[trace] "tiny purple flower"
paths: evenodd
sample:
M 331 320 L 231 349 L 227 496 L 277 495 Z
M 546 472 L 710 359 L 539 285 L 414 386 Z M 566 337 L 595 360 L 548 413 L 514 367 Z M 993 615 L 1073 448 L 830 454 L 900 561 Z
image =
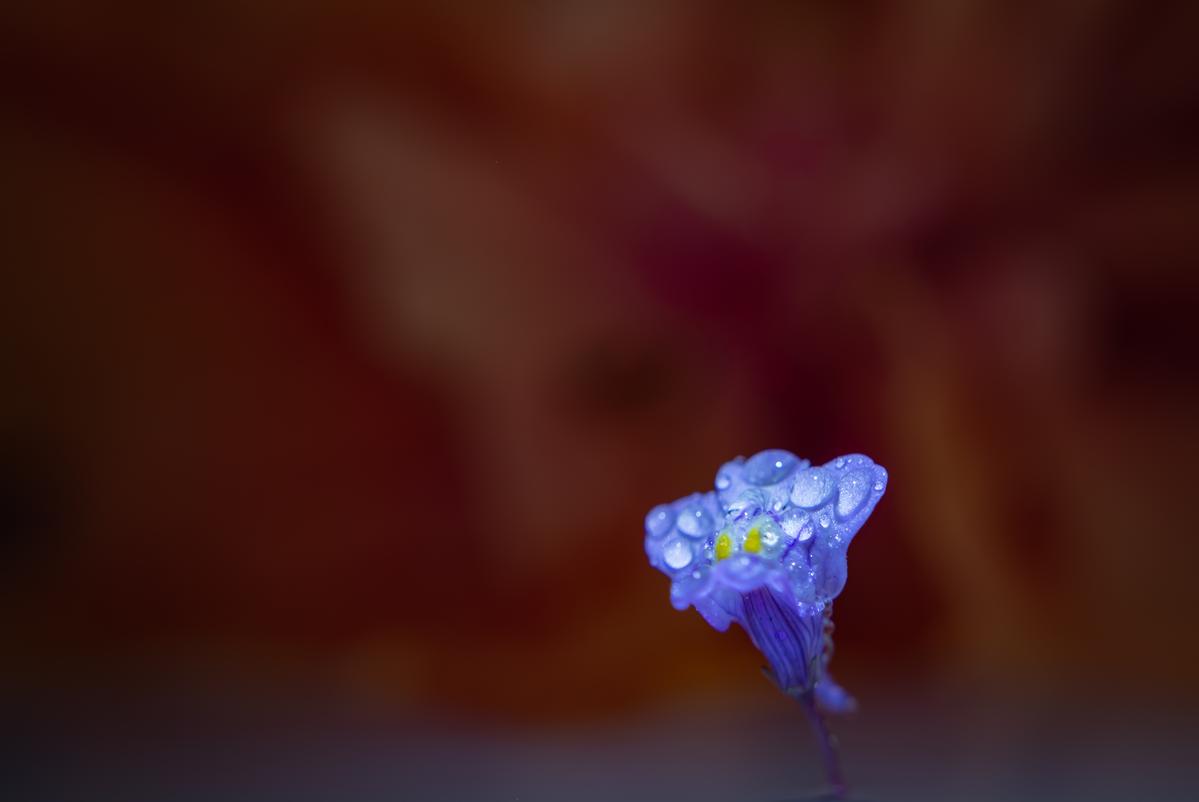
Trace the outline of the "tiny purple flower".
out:
M 845 793 L 832 743 L 818 709 L 839 713 L 853 709 L 855 701 L 831 679 L 826 668 L 832 652 L 832 602 L 843 588 L 847 578 L 846 550 L 886 490 L 888 472 L 864 455 L 843 456 L 817 467 L 785 450 L 771 449 L 724 464 L 715 475 L 715 490 L 656 507 L 647 515 L 645 547 L 651 564 L 672 578 L 670 600 L 677 610 L 693 607 L 717 630 L 723 631 L 736 621 L 747 633 L 769 663 L 768 673 L 781 690 L 803 703 L 821 739 L 830 780 L 838 794 Z

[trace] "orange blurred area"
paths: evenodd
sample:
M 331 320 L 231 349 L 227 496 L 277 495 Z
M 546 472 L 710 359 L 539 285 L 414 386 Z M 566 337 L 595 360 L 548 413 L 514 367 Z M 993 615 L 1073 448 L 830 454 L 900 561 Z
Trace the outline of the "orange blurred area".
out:
M 667 581 L 644 561 L 642 518 L 651 505 L 709 487 L 721 461 L 774 446 L 817 461 L 860 450 L 890 469 L 890 491 L 851 551 L 849 584 L 837 604 L 837 670 L 847 686 L 1119 687 L 1142 682 L 1183 699 L 1199 689 L 1195 517 L 1189 506 L 1198 442 L 1199 73 L 1193 62 L 1196 4 L 1078 3 L 330 3 L 191 4 L 18 4 L 0 12 L 5 235 L 0 436 L 5 689 L 14 693 L 288 682 L 405 715 L 416 710 L 484 717 L 504 725 L 599 721 L 708 700 L 773 699 L 747 639 L 670 609 Z

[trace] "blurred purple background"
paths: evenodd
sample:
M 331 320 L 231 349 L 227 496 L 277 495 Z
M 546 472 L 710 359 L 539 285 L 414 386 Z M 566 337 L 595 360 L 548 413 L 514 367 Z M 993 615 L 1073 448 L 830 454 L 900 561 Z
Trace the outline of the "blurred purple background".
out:
M 1199 447 L 1199 64 L 1199 4 L 1122 2 L 776 3 L 659 2 L 382 3 L 264 2 L 249 4 L 18 3 L 0 12 L 5 216 L 0 467 L 4 633 L 0 702 L 8 712 L 10 799 L 787 799 L 817 788 L 816 754 L 798 713 L 756 671 L 761 661 L 739 629 L 723 636 L 668 606 L 668 583 L 644 562 L 641 523 L 648 507 L 709 486 L 721 461 L 773 445 L 818 461 L 861 450 L 891 469 L 891 490 L 852 549 L 849 587 L 838 601 L 837 673 L 863 704 L 841 730 L 849 776 L 869 799 L 1196 799 L 1199 737 L 1198 544 L 1192 498 Z

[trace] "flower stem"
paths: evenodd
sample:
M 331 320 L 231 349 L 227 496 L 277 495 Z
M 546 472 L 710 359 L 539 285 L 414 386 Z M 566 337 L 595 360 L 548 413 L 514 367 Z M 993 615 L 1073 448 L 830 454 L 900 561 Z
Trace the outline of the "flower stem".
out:
M 835 798 L 843 799 L 847 796 L 848 788 L 841 771 L 836 735 L 831 734 L 823 715 L 817 707 L 812 689 L 796 696 L 805 711 L 819 742 L 827 778 Z

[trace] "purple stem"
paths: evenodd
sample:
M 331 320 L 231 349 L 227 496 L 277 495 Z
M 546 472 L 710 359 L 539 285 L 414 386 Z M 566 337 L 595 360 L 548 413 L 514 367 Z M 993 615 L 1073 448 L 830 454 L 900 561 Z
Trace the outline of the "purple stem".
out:
M 827 778 L 836 799 L 844 799 L 849 791 L 841 771 L 837 742 L 836 737 L 829 730 L 823 715 L 817 708 L 813 690 L 808 690 L 796 697 L 807 715 L 819 742 Z

